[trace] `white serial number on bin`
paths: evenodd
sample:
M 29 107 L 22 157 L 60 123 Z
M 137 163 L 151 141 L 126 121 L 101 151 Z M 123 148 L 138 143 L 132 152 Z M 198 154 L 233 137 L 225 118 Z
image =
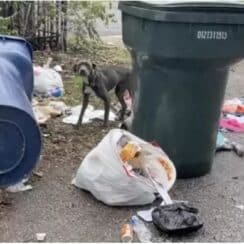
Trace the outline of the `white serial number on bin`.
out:
M 212 40 L 212 39 L 215 40 L 227 40 L 228 36 L 228 33 L 223 31 L 198 31 L 197 34 L 197 39 Z

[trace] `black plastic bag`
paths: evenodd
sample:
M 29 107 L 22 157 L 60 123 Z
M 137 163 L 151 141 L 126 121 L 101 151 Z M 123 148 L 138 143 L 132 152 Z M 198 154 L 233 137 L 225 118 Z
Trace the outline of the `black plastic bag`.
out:
M 182 202 L 178 202 L 180 203 L 175 203 L 168 205 L 161 206 L 157 208 L 152 212 L 152 216 L 153 222 L 157 228 L 167 233 L 172 234 L 185 234 L 189 232 L 196 231 L 202 227 L 204 223 L 200 220 L 199 213 L 198 209 L 188 206 L 186 203 Z

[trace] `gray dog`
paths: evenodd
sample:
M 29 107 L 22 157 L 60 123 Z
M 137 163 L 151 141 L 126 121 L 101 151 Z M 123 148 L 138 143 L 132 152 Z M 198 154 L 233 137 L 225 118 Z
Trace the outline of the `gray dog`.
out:
M 86 60 L 81 60 L 74 65 L 74 72 L 80 75 L 83 79 L 83 103 L 79 118 L 77 124 L 77 128 L 79 128 L 82 122 L 83 117 L 89 102 L 89 98 L 91 94 L 91 89 L 96 95 L 96 96 L 103 100 L 104 104 L 105 111 L 104 116 L 104 126 L 108 125 L 109 114 L 110 110 L 110 102 L 109 91 L 115 88 L 115 93 L 122 107 L 119 119 L 123 121 L 126 112 L 127 106 L 124 100 L 124 94 L 127 89 L 130 94 L 131 75 L 131 71 L 127 68 L 114 66 L 100 67 L 99 68 L 91 62 Z

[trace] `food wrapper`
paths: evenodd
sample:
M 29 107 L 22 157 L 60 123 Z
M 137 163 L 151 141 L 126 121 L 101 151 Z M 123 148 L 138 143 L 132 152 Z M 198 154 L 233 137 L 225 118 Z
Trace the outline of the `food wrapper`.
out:
M 123 162 L 127 162 L 131 160 L 136 157 L 137 154 L 139 153 L 141 149 L 140 148 L 137 144 L 133 142 L 130 142 L 126 144 L 122 149 L 120 153 L 120 157 Z

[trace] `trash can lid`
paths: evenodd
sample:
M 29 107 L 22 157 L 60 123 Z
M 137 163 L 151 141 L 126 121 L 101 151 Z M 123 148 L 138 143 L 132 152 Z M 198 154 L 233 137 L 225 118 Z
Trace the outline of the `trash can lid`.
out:
M 236 8 L 244 7 L 244 2 L 240 0 L 166 0 L 162 1 L 156 0 L 138 0 L 138 2 L 140 2 L 151 5 L 157 7 L 238 7 Z
M 226 0 L 222 1 L 218 0 L 194 0 L 166 0 L 162 1 L 150 0 L 140 0 L 136 1 L 119 1 L 119 9 L 124 13 L 141 18 L 147 19 L 155 21 L 170 22 L 199 23 L 205 23 L 228 24 L 244 24 L 244 1 L 240 0 Z

